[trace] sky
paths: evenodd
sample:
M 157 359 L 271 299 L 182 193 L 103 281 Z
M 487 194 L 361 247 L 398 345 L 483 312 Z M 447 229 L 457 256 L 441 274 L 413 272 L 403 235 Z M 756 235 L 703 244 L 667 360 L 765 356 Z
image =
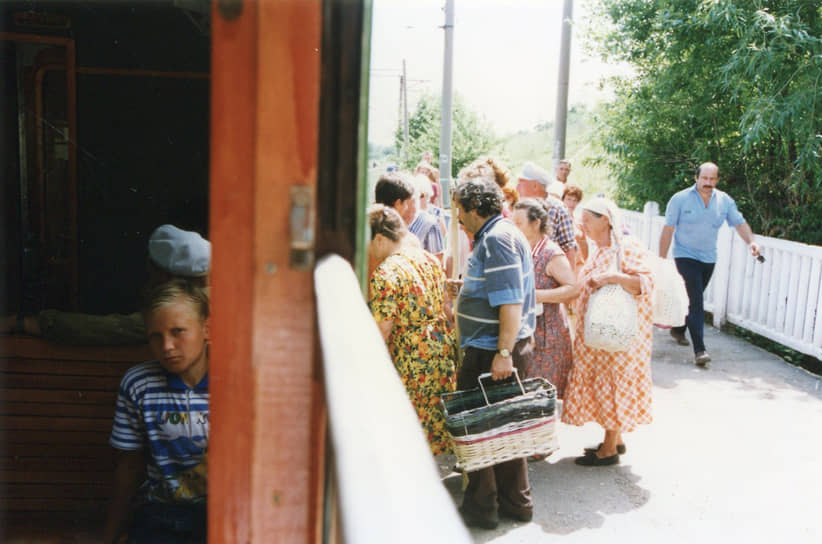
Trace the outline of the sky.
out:
M 485 115 L 499 136 L 530 129 L 540 123 L 553 120 L 555 115 L 563 0 L 455 0 L 453 90 L 464 98 L 469 107 Z M 405 58 L 408 81 L 409 117 L 413 112 L 416 101 L 426 90 L 437 96 L 441 93 L 444 40 L 444 0 L 373 0 L 369 121 L 369 141 L 385 145 L 393 145 L 393 135 L 399 121 L 399 78 Z M 572 17 L 577 21 L 573 31 L 568 104 L 593 104 L 609 97 L 607 90 L 600 90 L 598 82 L 603 74 L 613 74 L 620 70 L 584 53 L 582 35 L 585 1 L 575 0 Z

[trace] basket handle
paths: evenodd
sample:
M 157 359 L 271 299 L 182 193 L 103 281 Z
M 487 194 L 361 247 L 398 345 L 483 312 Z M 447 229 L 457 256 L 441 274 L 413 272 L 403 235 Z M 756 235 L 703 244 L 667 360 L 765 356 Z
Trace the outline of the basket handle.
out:
M 478 376 L 478 382 L 486 402 L 486 404 L 490 405 L 487 395 L 482 382 L 482 378 L 487 378 L 493 375 L 489 372 L 487 373 L 483 373 Z M 518 374 L 516 367 L 514 367 L 513 370 L 514 375 L 516 378 L 521 390 L 523 395 L 525 395 L 525 391 Z

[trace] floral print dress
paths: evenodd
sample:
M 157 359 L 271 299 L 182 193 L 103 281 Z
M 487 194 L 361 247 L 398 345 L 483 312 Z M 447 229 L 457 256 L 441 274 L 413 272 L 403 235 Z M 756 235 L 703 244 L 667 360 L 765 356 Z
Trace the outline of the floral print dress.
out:
M 651 404 L 652 384 L 651 377 L 652 319 L 651 296 L 654 286 L 646 250 L 630 237 L 624 237 L 621 243 L 623 272 L 640 276 L 641 293 L 635 297 L 638 309 L 639 334 L 627 351 L 611 352 L 592 348 L 585 344 L 584 333 L 584 317 L 593 288 L 588 283 L 591 277 L 608 271 L 616 257 L 616 247 L 613 243 L 608 247 L 590 246 L 589 257 L 579 275 L 580 294 L 576 300 L 575 309 L 578 316 L 574 345 L 574 358 L 563 405 L 562 422 L 580 426 L 592 420 L 607 430 L 633 431 L 637 425 L 651 423 Z
M 426 434 L 432 454 L 452 453 L 451 440 L 445 428 L 445 420 L 440 404 L 440 395 L 456 390 L 456 339 L 453 329 L 447 320 L 444 309 L 444 288 L 445 276 L 441 266 L 434 256 L 419 248 L 403 248 L 380 263 L 370 278 L 369 291 L 369 306 L 377 323 L 392 319 L 393 327 L 388 338 L 388 350 Z

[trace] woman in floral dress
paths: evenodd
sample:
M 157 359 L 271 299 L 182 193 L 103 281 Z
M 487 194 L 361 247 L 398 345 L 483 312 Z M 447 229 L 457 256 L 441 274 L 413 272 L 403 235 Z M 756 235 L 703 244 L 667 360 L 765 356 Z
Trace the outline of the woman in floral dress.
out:
M 530 377 L 543 377 L 549 380 L 556 388 L 558 398 L 564 398 L 567 380 L 572 364 L 572 347 L 568 321 L 561 307 L 562 303 L 570 301 L 578 295 L 579 291 L 574 273 L 568 260 L 561 248 L 550 237 L 549 229 L 551 225 L 546 207 L 541 200 L 526 197 L 515 204 L 512 220 L 525 235 L 531 247 L 534 266 L 536 292 L 537 316 L 535 332 L 535 346 L 532 367 L 525 373 Z
M 414 236 L 410 234 L 396 210 L 377 203 L 368 210 L 372 238 L 369 247 L 369 255 L 379 264 L 371 276 L 369 284 L 369 307 L 388 346 L 390 354 L 426 434 L 433 455 L 451 453 L 452 449 L 440 403 L 440 395 L 456 389 L 456 337 L 445 315 L 444 292 L 445 276 L 441 266 L 435 257 L 422 249 Z
M 621 237 L 616 205 L 608 199 L 598 197 L 583 204 L 582 222 L 585 233 L 592 241 L 591 252 L 579 275 L 581 291 L 575 305 L 579 317 L 574 346 L 574 363 L 570 374 L 563 408 L 562 422 L 580 426 L 590 421 L 598 422 L 605 430 L 603 442 L 593 448 L 586 448 L 584 456 L 576 458 L 576 464 L 587 466 L 603 466 L 616 464 L 626 448 L 621 433 L 633 431 L 637 425 L 651 423 L 651 351 L 652 345 L 651 296 L 654 284 L 648 260 L 648 251 L 630 237 Z M 618 284 L 635 297 L 638 310 L 638 336 L 627 351 L 610 352 L 589 347 L 584 339 L 584 318 L 591 295 L 605 284 Z M 617 256 L 620 251 L 621 267 L 616 271 L 611 267 Z

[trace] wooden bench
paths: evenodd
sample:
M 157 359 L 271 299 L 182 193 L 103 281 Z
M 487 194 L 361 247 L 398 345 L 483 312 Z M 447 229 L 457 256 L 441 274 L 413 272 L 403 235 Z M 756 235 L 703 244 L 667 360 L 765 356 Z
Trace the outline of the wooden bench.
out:
M 104 522 L 107 502 L 110 498 L 113 466 L 113 450 L 108 444 L 119 382 L 124 372 L 136 363 L 150 358 L 147 346 L 111 347 L 85 347 L 54 345 L 37 338 L 21 336 L 0 336 L 0 513 L 0 542 L 78 542 L 76 535 L 98 530 Z

